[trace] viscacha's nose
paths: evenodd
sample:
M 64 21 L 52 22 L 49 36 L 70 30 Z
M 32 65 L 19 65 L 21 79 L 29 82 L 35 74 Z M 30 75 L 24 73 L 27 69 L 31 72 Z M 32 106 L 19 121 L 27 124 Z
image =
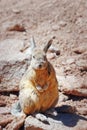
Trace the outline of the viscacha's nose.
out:
M 40 68 L 43 66 L 40 64 L 39 67 Z

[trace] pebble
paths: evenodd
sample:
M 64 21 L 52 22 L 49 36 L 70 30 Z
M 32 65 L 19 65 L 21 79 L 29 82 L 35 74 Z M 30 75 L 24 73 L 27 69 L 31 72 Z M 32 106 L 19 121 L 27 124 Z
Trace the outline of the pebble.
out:
M 59 24 L 60 27 L 64 27 L 68 24 L 64 21 L 60 21 Z
M 11 10 L 13 11 L 13 13 L 19 14 L 21 11 L 22 10 L 16 9 Z
M 71 64 L 75 62 L 76 61 L 72 58 L 68 58 L 70 59 L 67 59 L 66 63 L 69 64 Z
M 54 31 L 58 31 L 60 28 L 61 27 L 57 25 L 53 25 L 55 26 L 52 26 L 52 30 Z
M 25 27 L 23 25 L 19 24 L 16 24 L 10 27 L 8 27 L 8 31 L 17 31 L 22 32 L 26 31 Z

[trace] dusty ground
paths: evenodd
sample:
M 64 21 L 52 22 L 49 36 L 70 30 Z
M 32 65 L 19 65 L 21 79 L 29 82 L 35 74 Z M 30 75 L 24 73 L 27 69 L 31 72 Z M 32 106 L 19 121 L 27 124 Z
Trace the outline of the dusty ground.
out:
M 32 0 L 19 0 L 21 1 L 15 0 L 0 0 L 0 38 L 1 46 L 0 53 L 1 51 L 0 58 L 0 62 L 7 60 L 3 52 L 7 50 L 1 49 L 6 46 L 3 44 L 3 40 L 12 39 L 18 39 L 24 42 L 23 51 L 25 51 L 27 47 L 27 43 L 28 43 L 31 36 L 34 36 L 37 43 L 37 44 L 41 46 L 46 42 L 53 37 L 54 37 L 53 49 L 49 50 L 48 57 L 49 60 L 51 61 L 55 68 L 57 75 L 58 80 L 59 78 L 59 88 L 60 92 L 62 92 L 66 94 L 63 98 L 60 93 L 60 99 L 59 104 L 62 105 L 60 104 L 70 105 L 76 107 L 77 114 L 83 115 L 87 116 L 87 1 L 85 0 L 46 0 L 36 0 L 38 1 Z M 13 120 L 13 116 L 9 114 L 10 109 L 4 109 L 5 107 L 9 108 L 13 102 L 19 98 L 14 94 L 18 94 L 18 88 L 14 89 L 17 93 L 10 89 L 11 92 L 3 91 L 4 86 L 6 87 L 7 82 L 4 80 L 8 81 L 5 77 L 9 75 L 9 65 L 6 69 L 0 70 L 0 104 L 1 124 L 4 128 L 7 124 Z M 6 121 L 4 115 L 3 114 L 7 114 L 7 119 L 9 116 L 9 120 Z M 11 58 L 14 52 L 15 54 L 15 49 L 13 48 L 14 51 L 11 56 Z M 20 63 L 18 63 L 17 67 L 19 67 Z M 2 80 L 2 75 L 4 75 L 4 77 Z M 27 68 L 26 65 L 23 67 Z M 86 130 L 87 128 L 87 127 L 83 129 Z M 13 69 L 10 71 L 13 72 Z M 21 73 L 24 73 L 24 69 L 23 72 Z M 9 88 L 5 89 L 8 90 Z M 7 44 L 6 47 L 7 49 Z M 16 48 L 17 50 L 17 45 Z M 7 71 L 8 73 L 5 72 Z M 18 74 L 21 75 L 23 74 Z M 18 86 L 18 81 L 17 84 Z

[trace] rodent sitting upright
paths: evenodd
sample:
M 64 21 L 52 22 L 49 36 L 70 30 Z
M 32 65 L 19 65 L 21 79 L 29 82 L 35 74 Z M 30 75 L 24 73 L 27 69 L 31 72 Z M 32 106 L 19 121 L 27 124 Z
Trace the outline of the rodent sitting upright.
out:
M 49 61 L 47 60 L 46 53 L 48 49 L 52 43 L 52 40 L 49 41 L 43 49 L 39 49 L 36 46 L 34 39 L 32 38 L 33 49 L 32 54 L 32 58 L 31 63 L 28 69 L 21 79 L 19 89 L 20 87 L 19 100 L 19 101 L 16 107 L 14 108 L 17 110 L 12 110 L 12 114 L 15 115 L 21 110 L 26 114 L 31 114 L 35 112 L 43 112 L 50 108 L 55 106 L 58 100 L 58 83 L 57 81 L 55 72 L 53 67 Z

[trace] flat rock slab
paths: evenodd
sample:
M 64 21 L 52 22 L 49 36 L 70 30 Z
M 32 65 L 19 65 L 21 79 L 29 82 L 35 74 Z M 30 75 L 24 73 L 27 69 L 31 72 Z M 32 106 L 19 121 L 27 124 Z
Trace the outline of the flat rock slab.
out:
M 79 77 L 72 75 L 68 75 L 70 76 L 57 76 L 59 83 L 60 88 L 59 89 L 63 92 L 70 95 L 71 93 L 71 95 L 82 96 L 87 97 L 87 77 L 82 78 L 82 77 L 79 76 Z
M 0 61 L 8 61 L 6 62 L 11 61 L 20 61 L 24 59 L 25 59 L 26 55 L 26 54 L 21 51 L 25 48 L 25 46 L 24 41 L 16 39 L 5 39 L 7 40 L 0 41 Z M 28 46 L 29 48 L 29 45 L 25 45 Z
M 9 115 L 11 114 L 4 115 L 0 114 L 0 124 L 1 126 L 5 126 L 9 123 L 14 119 L 13 115 Z
M 11 123 L 10 123 L 6 126 L 6 130 L 19 130 L 20 129 L 21 130 L 21 126 L 23 126 L 24 122 L 26 116 L 24 115 L 21 117 L 15 117 Z
M 3 115 L 8 114 L 9 114 L 11 110 L 9 107 L 0 107 L 0 114 L 5 114 Z
M 60 94 L 60 97 L 58 98 L 60 98 L 56 106 L 57 111 L 58 113 L 63 112 L 70 113 L 74 113 L 75 115 L 75 113 L 80 115 L 84 115 L 85 116 L 86 115 L 87 117 L 87 98 L 75 96 L 74 95 L 70 97 L 69 95 L 70 100 L 69 98 L 67 101 L 65 95 Z M 61 95 L 62 97 L 63 100 L 61 100 Z
M 78 54 L 73 55 L 75 54 L 71 55 L 73 56 L 68 55 L 70 56 L 66 55 L 60 56 L 57 62 L 58 62 L 58 66 L 54 60 L 55 65 L 55 69 L 56 69 L 57 76 L 59 83 L 59 87 L 60 91 L 64 92 L 66 94 L 71 95 L 82 96 L 87 97 L 87 50 L 86 53 Z M 87 48 L 87 47 L 84 43 L 84 47 Z
M 5 92 L 18 91 L 19 90 L 18 86 L 19 88 L 19 83 L 21 79 L 21 78 L 25 71 L 28 65 L 28 62 L 25 60 L 21 62 L 17 62 L 11 63 L 14 61 L 10 62 L 3 62 L 5 63 L 1 62 L 0 63 L 0 92 Z
M 9 107 L 15 102 L 19 99 L 18 98 L 16 95 L 12 94 L 8 94 L 8 96 L 4 95 L 0 95 L 0 111 L 1 113 L 1 108 L 4 108 Z
M 73 114 L 57 114 L 59 115 L 55 117 L 53 116 L 46 116 L 46 117 L 48 121 L 49 122 L 43 122 L 37 119 L 32 116 L 27 117 L 25 121 L 25 130 L 87 130 L 87 117 L 85 117 Z
M 22 49 L 26 50 L 25 47 L 25 46 L 24 42 L 22 40 L 12 39 L 7 39 L 5 40 L 0 42 L 0 92 L 6 92 L 4 91 L 8 92 L 13 91 L 18 91 L 19 89 L 18 90 L 20 80 L 22 76 L 26 70 L 30 62 L 29 58 L 29 54 L 27 53 L 26 55 L 26 51 L 24 52 L 20 50 L 24 50 Z M 27 46 L 28 46 L 30 45 L 25 45 Z M 28 51 L 29 53 L 29 50 Z

